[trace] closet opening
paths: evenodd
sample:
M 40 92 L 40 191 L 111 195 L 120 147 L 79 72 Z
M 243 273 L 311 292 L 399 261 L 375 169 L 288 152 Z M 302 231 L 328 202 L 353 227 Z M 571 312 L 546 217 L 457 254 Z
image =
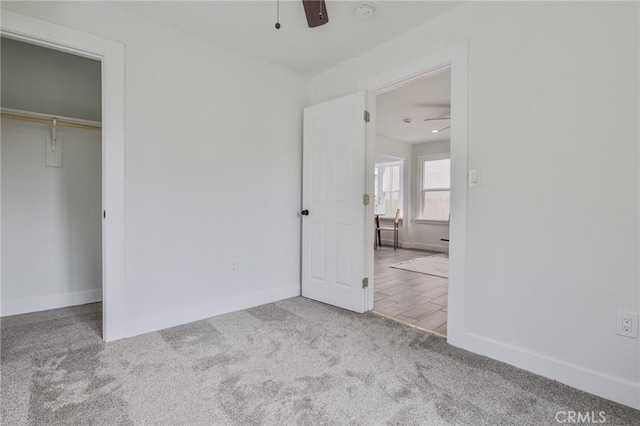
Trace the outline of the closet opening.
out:
M 3 317 L 28 314 L 50 318 L 64 315 L 63 311 L 49 311 L 53 309 L 73 307 L 89 320 L 101 324 L 102 310 L 103 276 L 103 163 L 102 122 L 102 65 L 100 61 L 8 38 L 1 37 L 1 93 L 2 122 L 0 143 L 1 201 L 1 289 Z

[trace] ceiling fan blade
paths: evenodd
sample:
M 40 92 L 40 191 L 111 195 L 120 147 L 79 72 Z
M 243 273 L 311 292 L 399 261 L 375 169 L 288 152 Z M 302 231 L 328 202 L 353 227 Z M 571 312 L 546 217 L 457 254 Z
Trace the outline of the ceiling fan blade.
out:
M 303 5 L 307 19 L 308 25 L 311 28 L 317 27 L 328 23 L 329 19 L 325 2 L 324 0 L 302 0 Z
M 451 128 L 451 126 L 448 126 L 444 127 L 444 128 L 432 131 L 434 133 L 438 133 L 443 132 L 443 131 Z

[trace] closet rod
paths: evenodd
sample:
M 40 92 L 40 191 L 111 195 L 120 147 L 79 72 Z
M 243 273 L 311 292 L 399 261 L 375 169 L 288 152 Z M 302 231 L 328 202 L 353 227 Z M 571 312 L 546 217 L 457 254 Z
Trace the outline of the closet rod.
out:
M 2 108 L 1 117 L 3 118 L 51 125 L 54 118 L 57 119 L 57 125 L 60 126 L 90 130 L 96 130 L 100 131 L 102 127 L 100 123 L 90 122 L 82 120 L 76 120 L 65 117 L 57 118 L 57 117 L 38 113 L 31 113 L 23 111 L 6 109 Z

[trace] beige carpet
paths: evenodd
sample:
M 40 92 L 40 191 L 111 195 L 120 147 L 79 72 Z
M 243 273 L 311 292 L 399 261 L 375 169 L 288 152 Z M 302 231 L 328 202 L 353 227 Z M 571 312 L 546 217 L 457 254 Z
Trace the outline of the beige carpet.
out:
M 442 253 L 426 257 L 414 259 L 389 266 L 392 268 L 400 269 L 425 274 L 448 278 L 449 274 L 449 263 L 448 254 Z

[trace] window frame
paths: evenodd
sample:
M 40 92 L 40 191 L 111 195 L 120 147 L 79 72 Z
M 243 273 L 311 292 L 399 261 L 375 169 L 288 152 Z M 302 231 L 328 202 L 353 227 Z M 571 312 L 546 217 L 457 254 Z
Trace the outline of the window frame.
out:
M 375 206 L 375 199 L 379 194 L 383 193 L 383 172 L 385 167 L 390 167 L 399 166 L 399 187 L 398 191 L 386 191 L 391 193 L 398 192 L 398 202 L 400 210 L 400 218 L 402 218 L 404 211 L 403 205 L 404 179 L 404 160 L 395 160 L 391 161 L 376 162 L 373 168 L 378 171 L 377 178 L 374 170 L 374 193 L 374 214 L 379 216 L 382 219 L 395 219 L 395 212 L 386 212 L 382 214 L 377 213 Z M 375 191 L 376 185 L 378 189 L 378 192 Z
M 448 188 L 439 188 L 425 189 L 423 188 L 424 180 L 424 163 L 430 161 L 447 160 L 451 160 L 451 155 L 449 151 L 445 153 L 442 153 L 423 155 L 417 157 L 417 195 L 418 201 L 416 205 L 417 210 L 416 215 L 416 222 L 421 223 L 425 223 L 448 224 L 450 221 L 450 214 L 448 220 L 442 220 L 426 218 L 421 214 L 424 210 L 424 192 L 443 192 L 448 191 L 450 195 L 450 204 L 451 202 L 451 183 Z M 451 173 L 451 164 L 450 166 L 450 175 Z

